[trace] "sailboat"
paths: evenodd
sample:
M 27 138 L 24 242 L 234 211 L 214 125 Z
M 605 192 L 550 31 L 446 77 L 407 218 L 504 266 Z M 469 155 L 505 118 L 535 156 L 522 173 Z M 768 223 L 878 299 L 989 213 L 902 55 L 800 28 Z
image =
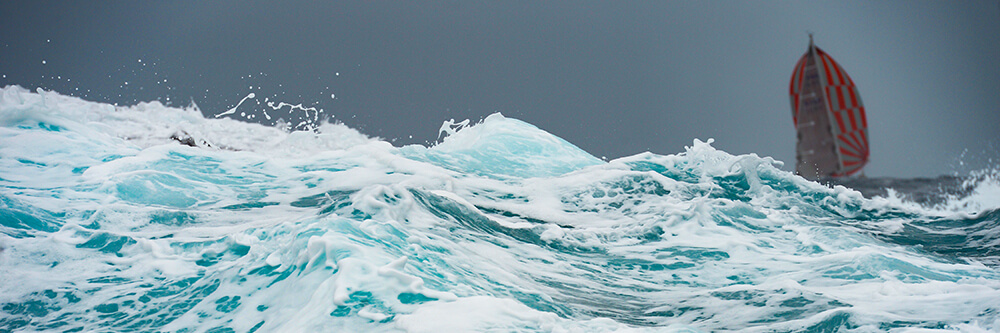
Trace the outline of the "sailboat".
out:
M 844 69 L 825 52 L 814 45 L 811 33 L 808 49 L 795 66 L 789 87 L 793 121 L 797 131 L 796 158 L 796 173 L 810 180 L 838 178 L 863 175 L 863 169 L 869 158 L 868 128 L 864 107 L 856 86 Z

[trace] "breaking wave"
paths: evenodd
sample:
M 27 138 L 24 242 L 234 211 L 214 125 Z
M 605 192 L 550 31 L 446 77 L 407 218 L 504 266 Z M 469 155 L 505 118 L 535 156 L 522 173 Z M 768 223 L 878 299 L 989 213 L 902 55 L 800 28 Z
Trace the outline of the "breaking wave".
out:
M 437 331 L 886 331 L 899 329 L 1000 330 L 1000 178 L 995 170 L 968 176 L 963 193 L 923 206 L 895 193 L 870 199 L 845 186 L 826 187 L 778 169 L 774 160 L 750 154 L 734 156 L 697 140 L 678 155 L 640 154 L 605 162 L 530 124 L 494 113 L 476 125 L 446 123 L 442 131 L 450 133 L 437 145 L 396 147 L 340 124 L 324 123 L 312 131 L 291 131 L 223 118 L 206 118 L 198 110 L 167 107 L 155 102 L 125 107 L 89 102 L 47 91 L 8 87 L 0 90 L 0 248 L 0 331 L 177 331 L 182 332 Z

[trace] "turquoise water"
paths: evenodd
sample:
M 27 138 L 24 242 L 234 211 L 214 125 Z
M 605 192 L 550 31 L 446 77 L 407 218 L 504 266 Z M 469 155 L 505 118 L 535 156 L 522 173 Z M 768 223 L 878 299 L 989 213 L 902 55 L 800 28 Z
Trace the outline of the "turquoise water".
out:
M 761 331 L 896 331 L 915 330 L 1000 331 L 1000 182 L 995 171 L 969 175 L 966 194 L 924 206 L 893 196 L 867 198 L 845 187 L 825 187 L 780 170 L 773 160 L 752 155 L 733 156 L 699 140 L 676 155 L 641 154 L 605 162 L 532 125 L 496 114 L 470 126 L 444 124 L 449 135 L 436 145 L 396 147 L 339 124 L 320 124 L 315 132 L 293 132 L 227 119 L 204 118 L 198 110 L 167 107 L 155 102 L 126 107 L 89 102 L 51 92 L 8 87 L 0 91 L 0 305 L 0 331 L 219 332 L 388 331 L 433 332 L 456 331 Z

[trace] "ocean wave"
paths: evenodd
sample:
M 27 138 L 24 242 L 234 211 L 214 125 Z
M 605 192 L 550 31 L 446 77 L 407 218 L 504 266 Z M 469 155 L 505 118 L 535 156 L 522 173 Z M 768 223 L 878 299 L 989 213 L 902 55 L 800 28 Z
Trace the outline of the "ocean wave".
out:
M 437 145 L 396 147 L 338 123 L 323 123 L 308 131 L 294 131 L 222 118 L 205 118 L 197 108 L 172 108 L 155 102 L 123 107 L 85 101 L 51 92 L 6 86 L 0 94 L 0 274 L 0 329 L 7 331 L 184 331 L 237 332 L 345 330 L 350 331 L 886 331 L 902 329 L 1000 330 L 1000 277 L 997 172 L 971 175 L 962 194 L 924 205 L 893 194 L 872 198 L 850 188 L 809 182 L 779 168 L 780 162 L 753 154 L 734 156 L 698 139 L 677 155 L 644 153 L 605 162 L 530 124 L 495 114 L 474 125 L 443 126 L 449 134 Z

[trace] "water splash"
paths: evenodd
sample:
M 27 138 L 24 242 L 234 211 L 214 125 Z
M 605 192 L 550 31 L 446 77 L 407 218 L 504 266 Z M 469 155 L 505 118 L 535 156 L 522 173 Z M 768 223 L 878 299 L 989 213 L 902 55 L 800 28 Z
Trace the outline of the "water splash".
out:
M 942 206 L 924 206 L 893 196 L 866 198 L 850 188 L 812 183 L 776 168 L 775 161 L 751 154 L 734 156 L 697 140 L 674 156 L 645 153 L 605 162 L 532 125 L 495 114 L 474 125 L 450 122 L 448 135 L 437 145 L 396 147 L 339 124 L 323 123 L 314 131 L 294 131 L 202 115 L 198 110 L 167 107 L 157 102 L 121 107 L 89 102 L 55 93 L 7 87 L 0 94 L 0 275 L 18 284 L 0 284 L 0 330 L 11 331 L 615 331 L 789 331 L 1000 330 L 1000 285 L 996 172 L 970 178 L 971 194 L 947 199 Z M 214 146 L 187 146 L 170 137 L 181 130 Z

